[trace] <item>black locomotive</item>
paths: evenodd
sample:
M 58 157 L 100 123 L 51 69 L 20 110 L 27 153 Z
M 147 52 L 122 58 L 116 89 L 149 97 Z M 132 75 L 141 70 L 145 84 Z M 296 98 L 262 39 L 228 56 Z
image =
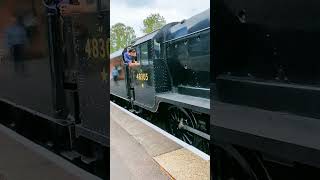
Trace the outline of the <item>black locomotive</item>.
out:
M 137 39 L 132 42 L 131 47 L 136 50 L 137 56 L 137 63 L 129 65 L 124 62 L 122 49 L 110 55 L 110 85 L 111 99 L 116 100 L 121 100 L 127 103 L 127 107 L 133 111 L 139 113 L 145 110 L 162 115 L 166 114 L 169 116 L 161 116 L 162 120 L 166 120 L 168 131 L 188 143 L 196 146 L 205 140 L 209 140 L 210 84 L 210 12 L 207 10 L 189 19 L 178 22 L 170 23 L 158 30 Z
M 213 157 L 212 166 L 214 179 L 310 179 L 319 178 L 320 157 L 319 134 L 320 126 L 319 122 L 320 118 L 319 104 L 320 100 L 319 77 L 319 58 L 318 43 L 320 39 L 320 2 L 311 0 L 303 1 L 264 0 L 260 1 L 244 0 L 240 1 L 224 0 L 215 0 L 214 5 L 214 39 L 213 44 L 215 51 L 212 81 L 212 89 L 216 89 L 213 95 L 214 102 L 213 117 L 210 122 L 213 141 Z
M 109 12 L 108 1 L 104 0 L 91 1 L 89 11 L 69 16 L 61 16 L 58 5 L 59 3 L 78 4 L 86 1 L 71 1 L 49 0 L 45 1 L 39 0 L 11 1 L 2 1 L 0 6 L 2 19 L 0 21 L 1 36 L 0 85 L 1 123 L 13 129 L 40 144 L 69 159 L 103 178 L 107 178 L 109 157 L 109 102 L 109 84 L 107 79 L 109 54 Z

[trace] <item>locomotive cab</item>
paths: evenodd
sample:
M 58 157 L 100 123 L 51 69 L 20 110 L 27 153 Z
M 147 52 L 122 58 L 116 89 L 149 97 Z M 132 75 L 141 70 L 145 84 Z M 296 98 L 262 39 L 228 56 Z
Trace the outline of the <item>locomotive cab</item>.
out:
M 154 65 L 153 46 L 153 39 L 158 32 L 156 31 L 137 40 L 133 43 L 133 47 L 136 51 L 137 56 L 137 60 L 134 65 L 130 66 L 130 76 L 132 81 L 131 86 L 134 92 L 134 103 L 140 106 L 151 109 L 155 106 L 155 93 L 154 73 L 155 69 Z

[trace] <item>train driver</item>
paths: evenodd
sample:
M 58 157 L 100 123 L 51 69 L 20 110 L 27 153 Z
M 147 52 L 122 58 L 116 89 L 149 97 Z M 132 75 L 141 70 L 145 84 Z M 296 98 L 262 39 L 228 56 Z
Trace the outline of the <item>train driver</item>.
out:
M 125 52 L 124 56 L 125 58 L 125 62 L 127 65 L 128 63 L 130 67 L 137 66 L 141 65 L 137 62 L 137 54 L 135 49 L 129 49 L 128 53 L 126 54 Z
M 132 53 L 133 49 L 132 48 L 128 48 L 128 49 L 124 54 L 124 60 L 125 64 L 129 64 L 132 62 L 133 56 L 132 58 Z
M 132 61 L 132 63 L 137 63 L 137 55 L 135 49 L 133 49 L 131 53 Z

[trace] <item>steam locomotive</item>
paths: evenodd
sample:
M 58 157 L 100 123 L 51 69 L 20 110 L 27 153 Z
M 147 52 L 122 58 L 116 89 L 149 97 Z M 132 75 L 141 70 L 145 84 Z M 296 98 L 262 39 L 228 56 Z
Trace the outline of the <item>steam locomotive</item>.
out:
M 319 9 L 320 5 L 318 1 L 284 1 L 269 0 L 255 2 L 247 0 L 238 1 L 226 0 L 215 0 L 214 5 L 214 39 L 213 43 L 215 51 L 211 88 L 216 90 L 213 95 L 214 105 L 212 112 L 211 126 L 213 151 L 212 171 L 214 179 L 310 179 L 319 178 L 320 158 L 320 144 L 318 140 L 320 127 L 319 121 L 320 117 L 319 104 L 320 100 L 319 81 L 319 58 L 318 43 L 320 39 Z
M 91 6 L 96 8 L 92 11 L 70 16 L 61 16 L 58 7 L 58 3 L 71 3 L 78 4 L 74 1 L 34 0 L 19 1 L 15 0 L 6 0 L 1 3 L 1 17 L 7 17 L 0 20 L 0 41 L 1 45 L 0 76 L 0 91 L 1 123 L 13 129 L 27 137 L 99 176 L 107 179 L 108 174 L 107 162 L 109 162 L 109 96 L 107 74 L 107 62 L 109 55 L 109 11 L 108 2 L 99 0 L 91 1 Z
M 115 77 L 110 73 L 110 91 L 112 100 L 124 103 L 127 108 L 134 112 L 139 113 L 145 111 L 155 113 L 165 121 L 167 130 L 174 135 L 186 142 L 195 146 L 202 144 L 202 149 L 208 152 L 209 138 L 210 86 L 210 12 L 207 10 L 186 20 L 170 23 L 158 30 L 139 38 L 135 39 L 130 46 L 137 51 L 137 61 L 135 65 L 125 64 L 123 56 L 123 49 L 113 53 L 110 56 L 110 72 L 114 72 Z

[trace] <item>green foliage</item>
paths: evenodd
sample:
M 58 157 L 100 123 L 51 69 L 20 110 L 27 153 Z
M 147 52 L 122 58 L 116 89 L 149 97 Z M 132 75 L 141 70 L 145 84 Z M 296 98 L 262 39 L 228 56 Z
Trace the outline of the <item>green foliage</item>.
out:
M 150 14 L 147 18 L 143 20 L 143 24 L 144 26 L 142 30 L 144 34 L 145 32 L 146 34 L 158 29 L 159 29 L 166 24 L 165 18 L 159 14 L 157 13 L 155 14 Z
M 129 26 L 127 26 L 122 23 L 117 23 L 111 27 L 110 38 L 110 47 L 111 53 L 112 53 L 122 48 L 124 48 L 129 45 L 132 40 L 136 38 L 135 32 L 133 28 Z
M 130 44 L 130 42 L 136 38 L 135 32 L 133 28 L 122 23 L 117 23 L 111 27 L 110 38 L 110 49 L 111 53 L 112 53 L 120 49 L 124 48 Z M 150 14 L 147 18 L 143 20 L 144 28 L 141 30 L 146 34 L 158 29 L 159 29 L 166 24 L 164 17 L 157 13 L 158 14 Z

